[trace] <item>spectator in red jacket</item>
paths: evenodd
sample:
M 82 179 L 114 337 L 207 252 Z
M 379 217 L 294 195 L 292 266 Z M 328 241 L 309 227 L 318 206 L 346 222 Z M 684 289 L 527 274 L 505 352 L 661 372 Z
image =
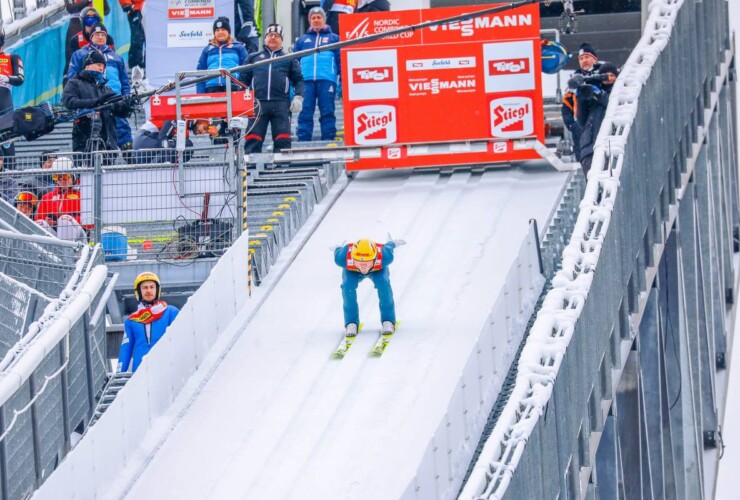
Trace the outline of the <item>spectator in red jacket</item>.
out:
M 57 188 L 43 196 L 39 203 L 35 219 L 43 227 L 61 239 L 76 241 L 86 241 L 86 235 L 80 224 L 81 206 L 81 193 L 73 187 L 74 183 L 74 178 L 72 173 L 73 163 L 71 159 L 64 157 L 58 157 L 52 167 L 52 177 L 57 186 Z
M 142 71 L 145 69 L 145 31 L 143 25 L 143 16 L 142 16 L 145 0 L 118 0 L 123 10 L 127 15 L 130 28 L 131 37 L 128 61 L 128 66 L 133 71 L 136 66 L 140 67 Z

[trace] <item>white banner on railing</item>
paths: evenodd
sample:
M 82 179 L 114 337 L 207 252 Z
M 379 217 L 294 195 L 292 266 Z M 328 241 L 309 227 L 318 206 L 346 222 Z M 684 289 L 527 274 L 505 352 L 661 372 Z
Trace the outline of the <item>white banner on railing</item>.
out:
M 213 36 L 212 26 L 216 18 L 223 16 L 227 17 L 231 23 L 232 35 L 236 36 L 238 28 L 233 25 L 233 0 L 195 0 L 186 2 L 182 0 L 169 0 L 165 2 L 146 2 L 145 8 L 147 77 L 151 85 L 158 87 L 173 79 L 176 72 L 195 70 L 201 53 Z

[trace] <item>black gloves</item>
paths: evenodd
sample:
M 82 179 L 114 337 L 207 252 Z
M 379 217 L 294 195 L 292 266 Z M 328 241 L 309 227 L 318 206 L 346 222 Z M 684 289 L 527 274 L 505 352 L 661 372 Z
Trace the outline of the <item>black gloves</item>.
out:
M 571 78 L 569 79 L 567 83 L 569 88 L 572 89 L 576 89 L 580 86 L 584 84 L 585 78 L 583 75 L 579 74 L 573 74 Z
M 107 104 L 116 99 L 119 95 L 114 92 L 111 90 L 106 90 L 98 99 L 96 106 L 103 106 L 101 105 Z
M 593 87 L 590 85 L 582 85 L 578 87 L 578 96 L 583 98 L 585 99 L 589 99 L 593 97 L 594 93 Z

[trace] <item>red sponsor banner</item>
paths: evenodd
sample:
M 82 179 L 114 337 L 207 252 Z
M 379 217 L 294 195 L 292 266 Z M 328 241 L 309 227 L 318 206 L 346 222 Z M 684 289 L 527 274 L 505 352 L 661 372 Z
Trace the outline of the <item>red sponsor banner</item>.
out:
M 203 7 L 201 8 L 172 8 L 168 9 L 168 19 L 186 19 L 209 18 L 215 17 L 215 8 L 211 7 Z
M 346 145 L 383 146 L 382 158 L 361 160 L 347 165 L 350 170 L 432 165 L 505 162 L 538 158 L 533 150 L 512 148 L 512 140 L 535 137 L 544 142 L 544 118 L 540 71 L 539 11 L 536 4 L 457 23 L 449 23 L 342 50 L 342 71 L 345 118 L 345 141 Z M 491 6 L 467 6 L 409 11 L 400 11 L 340 16 L 340 32 L 351 39 L 435 19 L 440 19 L 484 9 Z M 405 146 L 449 142 L 490 141 L 492 146 L 482 151 L 425 154 L 417 149 L 409 153 Z

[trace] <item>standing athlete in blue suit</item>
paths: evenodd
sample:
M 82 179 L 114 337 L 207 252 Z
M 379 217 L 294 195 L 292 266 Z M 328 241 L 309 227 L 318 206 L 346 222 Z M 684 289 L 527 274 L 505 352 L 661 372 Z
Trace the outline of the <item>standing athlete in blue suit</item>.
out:
M 388 266 L 393 262 L 395 248 L 406 243 L 403 239 L 394 240 L 389 238 L 388 242 L 384 244 L 376 243 L 368 239 L 361 239 L 354 243 L 337 246 L 334 251 L 335 264 L 343 268 L 341 289 L 344 303 L 344 317 L 347 336 L 353 336 L 357 334 L 359 323 L 359 310 L 356 291 L 359 283 L 366 278 L 370 278 L 378 292 L 382 330 L 383 334 L 394 333 L 396 321 L 395 307 Z
M 161 291 L 160 281 L 156 274 L 149 272 L 145 272 L 138 275 L 134 282 L 135 294 L 140 303 L 137 311 L 129 316 L 124 322 L 124 335 L 119 353 L 118 372 L 129 371 L 129 367 L 133 358 L 132 372 L 136 371 L 143 358 L 163 336 L 178 314 L 180 310 L 160 299 Z

